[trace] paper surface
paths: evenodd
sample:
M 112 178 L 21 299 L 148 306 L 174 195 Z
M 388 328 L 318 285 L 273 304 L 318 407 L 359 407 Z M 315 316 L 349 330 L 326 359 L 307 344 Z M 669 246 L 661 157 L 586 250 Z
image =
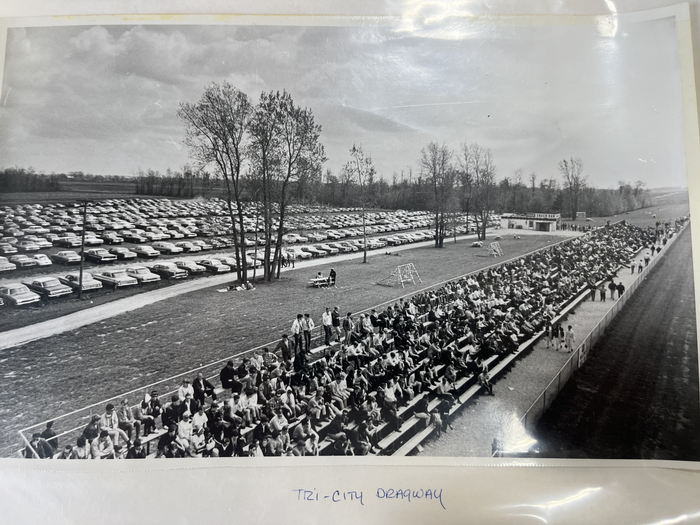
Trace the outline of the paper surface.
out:
M 305 458 L 302 463 L 291 458 L 150 461 L 146 462 L 35 462 L 3 459 L 0 465 L 0 483 L 3 495 L 0 511 L 8 523 L 85 523 L 98 517 L 102 523 L 224 521 L 315 523 L 350 523 L 501 522 L 588 523 L 592 522 L 657 523 L 700 521 L 697 499 L 700 479 L 697 464 L 678 462 L 575 460 L 503 460 L 421 457 L 396 460 L 384 458 Z M 697 209 L 699 160 L 696 100 L 689 12 L 684 5 L 638 15 L 651 18 L 675 17 L 677 31 L 684 117 L 684 148 L 692 210 Z M 118 24 L 257 23 L 302 24 L 324 23 L 310 15 L 315 12 L 334 14 L 322 5 L 298 5 L 294 17 L 226 17 L 214 14 L 189 19 L 183 16 L 133 16 L 102 19 L 95 15 L 84 17 L 52 17 L 11 21 L 8 26 L 113 23 Z M 0 16 L 30 16 L 56 12 L 67 14 L 64 2 L 33 7 L 31 3 L 10 2 L 0 8 Z M 589 17 L 574 16 L 518 17 L 517 24 L 592 24 Z M 410 6 L 399 7 L 367 5 L 354 14 L 399 16 L 410 11 Z M 502 6 L 505 13 L 545 12 L 548 7 L 531 1 L 529 8 L 521 3 Z M 169 5 L 148 5 L 148 12 L 178 12 L 200 8 L 181 3 Z M 130 11 L 124 5 L 114 6 L 100 5 L 101 14 Z M 499 19 L 496 8 L 487 23 L 515 23 L 513 18 Z M 699 232 L 693 232 L 693 254 L 700 258 Z M 286 5 L 268 7 L 268 13 L 292 13 Z M 96 7 L 76 2 L 73 14 Z M 210 12 L 233 10 L 230 5 L 209 6 Z M 335 18 L 333 23 L 353 25 L 358 21 Z M 634 9 L 661 7 L 649 1 L 644 6 L 634 5 Z M 601 6 L 595 12 L 611 13 L 611 5 Z M 237 12 L 252 12 L 256 6 L 248 5 Z M 579 13 L 567 5 L 566 16 Z M 382 23 L 369 15 L 367 23 Z M 142 13 L 144 6 L 127 6 Z M 456 14 L 468 15 L 468 6 Z M 700 286 L 695 278 L 696 296 Z

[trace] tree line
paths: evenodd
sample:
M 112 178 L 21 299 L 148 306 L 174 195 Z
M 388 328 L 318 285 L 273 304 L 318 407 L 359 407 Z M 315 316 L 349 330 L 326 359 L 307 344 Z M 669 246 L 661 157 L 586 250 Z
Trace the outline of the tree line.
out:
M 184 126 L 184 141 L 190 152 L 191 164 L 178 171 L 140 171 L 135 178 L 102 177 L 98 180 L 130 181 L 137 194 L 188 198 L 223 196 L 226 202 L 237 264 L 237 278 L 243 282 L 247 280 L 246 236 L 251 228 L 243 211 L 245 202 L 256 201 L 256 222 L 262 221 L 264 241 L 263 270 L 265 280 L 279 277 L 283 259 L 282 248 L 289 203 L 308 203 L 361 208 L 363 223 L 367 208 L 430 210 L 434 217 L 435 247 L 442 247 L 449 231 L 456 235 L 458 219 L 484 239 L 493 213 L 556 212 L 575 219 L 579 210 L 594 216 L 607 216 L 650 205 L 650 200 L 642 182 L 620 182 L 616 190 L 591 188 L 588 184 L 582 159 L 574 157 L 561 160 L 557 166 L 560 178 L 538 178 L 535 172 L 525 176 L 522 170 L 498 178 L 492 151 L 474 142 L 465 142 L 455 149 L 432 141 L 417 154 L 418 173 L 409 172 L 408 179 L 395 173 L 390 182 L 378 176 L 370 152 L 355 143 L 349 149 L 347 161 L 337 174 L 322 168 L 326 159 L 321 137 L 322 129 L 311 110 L 297 105 L 289 93 L 276 91 L 262 92 L 256 102 L 229 82 L 210 84 L 197 101 L 180 103 L 177 113 Z M 81 173 L 44 175 L 17 168 L 0 170 L 0 191 L 57 191 L 63 177 L 94 181 L 97 177 Z

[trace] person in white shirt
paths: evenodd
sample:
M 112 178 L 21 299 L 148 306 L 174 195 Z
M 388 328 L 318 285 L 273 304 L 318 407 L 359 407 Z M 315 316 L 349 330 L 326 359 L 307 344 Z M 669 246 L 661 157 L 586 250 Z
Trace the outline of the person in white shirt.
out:
M 128 436 L 125 431 L 119 428 L 118 416 L 114 408 L 114 404 L 108 403 L 105 412 L 100 418 L 99 425 L 100 432 L 106 430 L 110 438 L 110 442 L 114 444 L 119 444 L 120 437 L 125 443 L 129 442 Z
M 181 385 L 178 390 L 178 396 L 180 401 L 184 401 L 188 392 L 194 398 L 194 389 L 191 384 L 189 379 L 184 379 Z
M 329 308 L 327 306 L 322 316 L 322 324 L 324 331 L 324 343 L 326 346 L 330 346 L 330 342 L 332 335 L 332 316 Z
M 291 328 L 291 332 L 293 336 L 294 342 L 294 354 L 295 354 L 302 349 L 302 325 L 303 315 L 298 313 L 296 318 L 292 324 Z
M 193 432 L 192 416 L 189 412 L 185 412 L 182 418 L 177 425 L 177 439 L 180 444 L 186 449 L 188 448 L 192 440 Z

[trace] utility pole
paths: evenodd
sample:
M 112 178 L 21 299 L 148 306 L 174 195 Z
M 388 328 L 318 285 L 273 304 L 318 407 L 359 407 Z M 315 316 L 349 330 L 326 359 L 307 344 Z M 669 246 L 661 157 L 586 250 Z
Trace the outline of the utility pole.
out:
M 85 237 L 87 206 L 88 202 L 86 199 L 83 203 L 82 223 L 81 240 L 80 262 L 79 277 L 79 299 L 82 299 L 83 295 L 83 282 L 84 260 Z
M 362 187 L 362 212 L 363 234 L 363 263 L 367 263 L 367 249 L 366 226 L 365 205 L 364 188 L 364 184 Z

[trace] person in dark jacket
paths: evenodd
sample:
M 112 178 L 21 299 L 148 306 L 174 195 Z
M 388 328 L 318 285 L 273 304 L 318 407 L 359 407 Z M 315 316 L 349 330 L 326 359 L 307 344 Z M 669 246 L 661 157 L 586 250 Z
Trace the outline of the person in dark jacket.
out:
M 36 458 L 37 456 L 41 459 L 53 458 L 53 449 L 44 438 L 42 438 L 40 433 L 34 433 L 30 442 L 25 448 L 24 453 L 24 458 Z
M 202 406 L 204 405 L 207 397 L 211 396 L 212 400 L 216 400 L 215 388 L 208 380 L 204 378 L 202 373 L 198 372 L 197 376 L 192 384 L 194 391 L 194 399 Z
M 229 360 L 224 368 L 220 372 L 220 379 L 222 386 L 225 390 L 233 388 L 235 379 L 235 371 L 233 361 Z
M 129 449 L 126 455 L 126 459 L 146 459 L 146 450 L 143 446 L 140 439 L 135 439 L 133 445 Z
M 181 418 L 183 411 L 183 406 L 176 394 L 171 397 L 171 403 L 164 408 L 162 415 L 162 424 L 164 428 L 168 428 L 171 425 L 177 425 Z

